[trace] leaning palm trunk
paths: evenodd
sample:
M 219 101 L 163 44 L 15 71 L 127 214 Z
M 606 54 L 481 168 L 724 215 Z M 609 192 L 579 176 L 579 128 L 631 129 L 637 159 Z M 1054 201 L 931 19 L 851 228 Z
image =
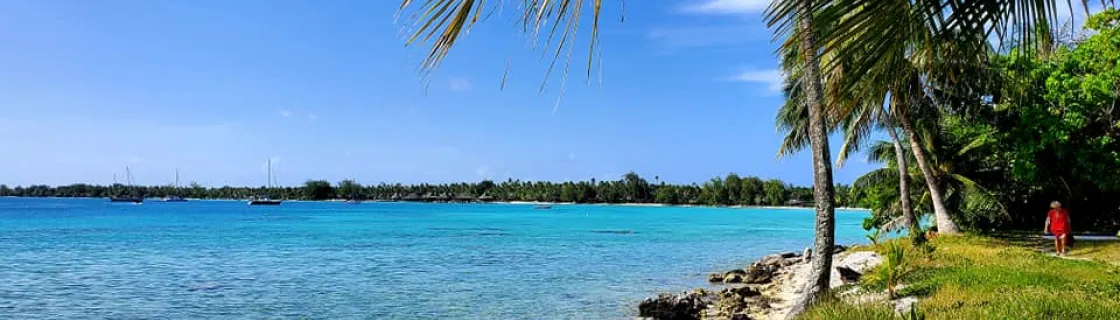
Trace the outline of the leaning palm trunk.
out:
M 909 180 L 909 176 L 906 155 L 903 148 L 895 128 L 891 127 L 887 130 L 890 135 L 895 152 L 899 177 L 900 205 L 903 218 L 909 227 L 909 232 L 912 239 L 917 240 L 921 236 L 921 232 L 919 224 L 910 203 Z
M 906 134 L 916 161 L 926 181 L 934 211 L 938 233 L 943 234 L 959 234 L 959 230 L 956 224 L 952 220 L 945 206 L 938 179 L 933 173 L 924 150 L 919 143 L 920 139 L 913 127 L 904 107 L 896 115 L 903 129 Z
M 788 317 L 795 317 L 820 300 L 827 292 L 829 288 L 834 242 L 834 195 L 831 166 L 826 124 L 822 112 L 822 89 L 815 36 L 813 30 L 813 6 L 810 0 L 797 0 L 797 24 L 801 62 L 804 67 L 801 79 L 805 100 L 809 115 L 809 136 L 812 153 L 814 172 L 814 196 L 816 211 L 816 224 L 813 259 L 810 277 L 803 290 L 803 295 L 791 309 Z

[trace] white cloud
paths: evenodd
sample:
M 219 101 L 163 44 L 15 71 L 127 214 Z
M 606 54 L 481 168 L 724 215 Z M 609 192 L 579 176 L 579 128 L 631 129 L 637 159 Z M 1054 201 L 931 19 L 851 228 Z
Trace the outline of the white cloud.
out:
M 576 154 L 574 153 L 569 153 L 568 155 L 568 159 L 571 160 L 575 160 L 576 158 Z
M 319 117 L 315 114 L 311 113 L 310 112 L 307 116 L 309 120 L 317 120 L 318 118 Z
M 768 90 L 772 92 L 779 92 L 782 90 L 784 77 L 779 70 L 753 70 L 751 71 L 746 71 L 732 77 L 731 80 L 735 81 L 762 84 L 766 85 Z
M 452 78 L 449 82 L 449 87 L 452 91 L 461 92 L 469 90 L 471 86 L 470 82 L 464 78 Z
M 134 155 L 133 156 L 129 156 L 125 158 L 125 161 L 128 163 L 133 164 L 141 162 L 143 160 L 139 157 Z
M 289 117 L 293 115 L 293 114 L 291 111 L 287 110 L 281 110 L 280 113 L 281 116 L 285 117 Z
M 772 0 L 704 0 L 704 1 L 684 7 L 684 11 L 688 12 L 699 13 L 724 14 L 738 14 L 759 13 L 766 9 Z

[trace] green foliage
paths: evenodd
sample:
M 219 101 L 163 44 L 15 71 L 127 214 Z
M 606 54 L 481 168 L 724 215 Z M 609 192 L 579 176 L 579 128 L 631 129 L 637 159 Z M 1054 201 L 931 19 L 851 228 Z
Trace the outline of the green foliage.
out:
M 728 181 L 739 179 L 738 188 L 730 188 L 724 179 L 717 177 L 702 186 L 692 185 L 652 184 L 637 174 L 631 172 L 614 181 L 547 182 L 530 182 L 511 179 L 498 183 L 487 179 L 477 183 L 421 184 L 412 185 L 394 184 L 363 185 L 351 180 L 345 180 L 332 187 L 327 181 L 312 180 L 299 187 L 234 187 L 206 188 L 194 182 L 189 188 L 177 188 L 170 186 L 134 186 L 138 193 L 152 197 L 178 195 L 190 198 L 225 199 L 241 199 L 257 195 L 266 195 L 278 199 L 324 200 L 337 198 L 352 199 L 439 201 L 475 199 L 485 195 L 489 201 L 534 201 L 588 203 L 621 203 L 625 202 L 644 203 L 724 205 L 786 205 L 788 199 L 811 200 L 811 188 L 790 186 L 779 180 L 765 182 L 757 177 L 740 178 L 730 173 Z M 124 186 L 102 186 L 77 184 L 55 187 L 40 185 L 10 188 L 0 184 L 0 196 L 59 197 L 106 197 L 117 191 L 125 190 Z M 763 194 L 765 184 L 770 195 Z M 730 194 L 740 194 L 733 199 Z
M 305 183 L 303 190 L 303 199 L 314 200 L 325 200 L 334 198 L 335 191 L 332 185 L 328 182 L 324 180 L 310 180 Z
M 902 318 L 905 320 L 925 320 L 926 316 L 924 312 L 920 312 L 917 308 L 917 303 L 911 305 L 909 312 Z
M 906 249 L 897 240 L 884 243 L 879 254 L 883 256 L 883 262 L 868 274 L 864 278 L 865 283 L 871 286 L 885 288 L 888 293 L 888 297 L 892 299 L 896 297 L 895 289 L 900 283 L 904 277 L 912 271 L 906 259 Z
M 1120 60 L 1120 12 L 1108 10 L 1092 17 L 1086 27 L 1093 32 L 1088 37 L 1059 45 L 1045 56 L 1026 55 L 1015 52 L 993 56 L 986 65 L 954 70 L 964 73 L 952 81 L 934 81 L 930 112 L 911 114 L 921 145 L 955 222 L 966 229 L 984 232 L 1009 228 L 1036 228 L 1041 225 L 1048 202 L 1060 199 L 1073 213 L 1074 225 L 1081 229 L 1114 229 L 1120 222 L 1120 198 L 1112 196 L 1120 191 Z M 893 146 L 885 141 L 869 146 L 870 160 L 885 164 L 885 168 L 873 171 L 858 179 L 853 186 L 863 206 L 871 209 L 876 217 L 897 217 L 900 213 L 897 175 Z M 916 165 L 910 165 L 910 196 L 918 215 L 932 212 L 929 191 Z M 904 143 L 909 161 L 914 162 L 908 142 Z M 885 223 L 892 220 L 875 218 L 876 223 Z
M 872 245 L 872 247 L 878 247 L 879 241 L 881 234 L 881 229 L 875 228 L 866 235 L 865 236 L 869 241 Z
M 358 183 L 352 180 L 347 179 L 339 182 L 337 189 L 337 194 L 341 197 L 352 199 L 361 199 L 362 190 L 362 186 Z

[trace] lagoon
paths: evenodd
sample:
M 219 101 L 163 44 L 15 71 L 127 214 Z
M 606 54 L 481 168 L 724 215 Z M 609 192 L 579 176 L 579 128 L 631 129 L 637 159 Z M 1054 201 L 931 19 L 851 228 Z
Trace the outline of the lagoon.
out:
M 555 205 L 550 210 L 535 210 L 531 204 L 458 204 L 289 202 L 273 207 L 251 207 L 239 201 L 146 202 L 142 205 L 111 203 L 104 199 L 0 198 L 0 291 L 0 319 L 207 318 L 268 319 L 285 318 L 338 319 L 618 319 L 636 316 L 636 302 L 662 291 L 677 292 L 706 284 L 706 273 L 740 267 L 767 253 L 801 250 L 812 244 L 813 212 L 808 209 L 756 209 Z M 860 225 L 867 211 L 837 211 L 837 244 L 850 244 L 864 239 Z

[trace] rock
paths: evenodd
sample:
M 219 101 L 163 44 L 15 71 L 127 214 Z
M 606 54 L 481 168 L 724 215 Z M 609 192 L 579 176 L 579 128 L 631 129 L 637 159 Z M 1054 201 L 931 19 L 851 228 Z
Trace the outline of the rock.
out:
M 727 319 L 732 320 L 752 320 L 752 319 L 749 315 L 742 313 L 735 313 L 737 314 L 733 314 Z
M 758 296 L 762 294 L 757 288 L 750 286 L 743 286 L 741 287 L 737 287 L 727 288 L 720 292 L 721 296 L 730 296 L 737 295 L 741 297 L 749 297 Z
M 640 317 L 646 317 L 658 320 L 693 320 L 700 319 L 701 312 L 706 308 L 707 304 L 703 295 L 693 292 L 684 292 L 686 293 L 674 294 L 664 293 L 660 294 L 655 298 L 646 298 L 638 306 Z
M 779 256 L 780 256 L 787 259 L 796 257 L 800 256 L 797 253 L 793 252 L 786 252 L 784 253 L 780 253 Z
M 851 268 L 844 266 L 837 266 L 836 269 L 840 276 L 842 281 L 845 283 L 858 283 L 862 275 L 861 273 L 851 269 Z
M 835 254 L 843 252 L 847 250 L 849 248 L 843 245 L 835 245 L 834 247 L 833 254 Z
M 918 300 L 916 297 L 904 297 L 892 301 L 894 305 L 894 309 L 896 313 L 903 316 L 907 315 Z
M 745 282 L 754 284 L 767 283 L 771 281 L 775 272 L 782 268 L 791 264 L 793 264 L 788 260 L 776 255 L 771 255 L 751 264 L 748 268 L 746 272 Z
M 724 279 L 724 274 L 722 273 L 710 273 L 708 277 L 708 281 L 711 283 L 715 283 L 722 282 Z
M 811 260 L 812 253 L 812 249 L 807 247 L 808 248 L 805 248 L 802 255 L 802 259 L 805 261 L 807 261 Z
M 857 272 L 863 273 L 882 263 L 882 258 L 878 253 L 867 251 L 863 251 L 859 252 L 853 252 L 846 255 L 836 261 L 835 264 L 836 268 L 845 267 Z
M 725 283 L 742 283 L 746 278 L 747 272 L 741 269 L 733 269 L 723 274 L 721 279 Z M 709 275 L 710 282 L 712 277 Z

